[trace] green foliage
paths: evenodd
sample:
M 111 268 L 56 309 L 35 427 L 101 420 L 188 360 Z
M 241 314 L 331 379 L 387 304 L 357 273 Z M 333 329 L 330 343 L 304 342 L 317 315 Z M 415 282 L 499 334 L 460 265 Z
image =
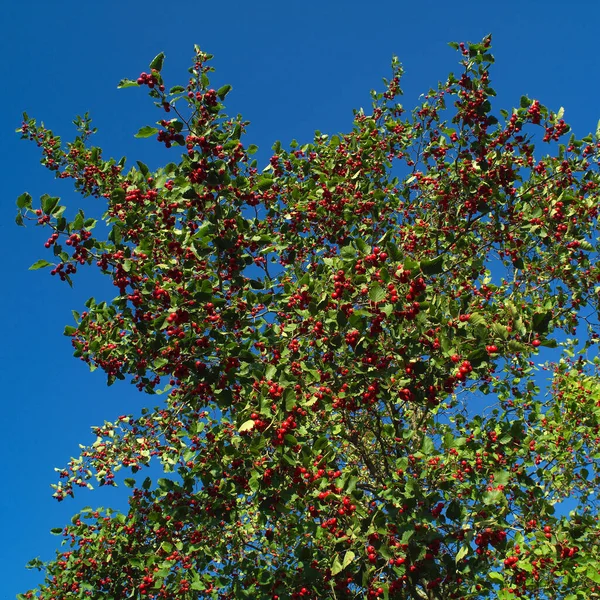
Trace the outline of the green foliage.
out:
M 37 210 L 26 193 L 18 198 L 18 224 L 32 220 L 53 230 L 46 246 L 59 261 L 50 272 L 68 283 L 82 265 L 97 266 L 120 291 L 110 303 L 91 300 L 64 333 L 72 338 L 75 356 L 106 372 L 109 384 L 128 379 L 157 405 L 94 428 L 98 439 L 62 470 L 54 494 L 59 501 L 93 481 L 110 486 L 121 467 L 136 473 L 155 460 L 163 466 L 163 479 L 123 482 L 132 489 L 127 514 L 102 509 L 81 511 L 60 533 L 70 547 L 44 566 L 45 582 L 22 598 L 226 598 L 335 599 L 571 598 L 600 596 L 597 507 L 600 449 L 600 387 L 597 369 L 599 140 L 574 140 L 556 147 L 568 130 L 560 115 L 524 96 L 518 109 L 492 114 L 490 37 L 475 45 L 459 45 L 462 73 L 438 85 L 410 115 L 396 102 L 402 70 L 396 58 L 383 92 L 373 94 L 372 113 L 357 112 L 350 132 L 330 137 L 317 132 L 311 144 L 275 145 L 268 167 L 260 173 L 250 158 L 257 146 L 241 143 L 247 122 L 225 116 L 222 102 L 231 88 L 210 89 L 208 56 L 197 48 L 189 85 L 165 88 L 161 77 L 162 53 L 137 80 L 123 80 L 119 87 L 146 86 L 160 111 L 170 112 L 177 101 L 177 118 L 142 128 L 137 137 L 154 136 L 179 158 L 154 172 L 141 162 L 129 169 L 89 144 L 90 117 L 76 119 L 79 135 L 65 147 L 53 133 L 26 116 L 21 135 L 42 144 L 44 164 L 83 195 L 104 199 L 109 236 L 97 237 L 83 210 L 69 223 L 57 198 L 44 196 Z M 540 347 L 556 348 L 552 363 L 535 364 Z M 567 497 L 575 507 L 568 517 L 556 508 Z

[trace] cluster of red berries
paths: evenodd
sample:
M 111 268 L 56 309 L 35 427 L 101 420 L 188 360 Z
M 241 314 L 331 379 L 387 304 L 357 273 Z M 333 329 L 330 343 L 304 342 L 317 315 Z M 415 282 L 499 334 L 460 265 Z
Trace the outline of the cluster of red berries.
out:
M 404 298 L 409 302 L 411 302 L 425 291 L 426 287 L 425 280 L 421 277 L 411 280 L 409 291 Z
M 149 74 L 144 72 L 142 72 L 137 80 L 137 85 L 147 85 L 151 89 L 157 87 L 161 92 L 165 91 L 165 86 L 159 83 L 159 80 L 157 76 L 154 72 Z
M 56 241 L 59 237 L 59 233 L 55 231 L 45 243 L 44 246 L 46 248 L 50 248 Z
M 519 557 L 515 555 L 507 557 L 504 561 L 504 566 L 511 569 L 516 567 L 515 566 L 519 559 Z
M 183 135 L 177 131 L 177 129 L 169 121 L 163 120 L 160 123 L 165 129 L 158 132 L 157 140 L 164 143 L 166 148 L 170 148 L 173 141 L 183 145 L 185 141 Z
M 481 554 L 488 545 L 491 545 L 496 548 L 506 540 L 507 534 L 505 530 L 497 530 L 495 531 L 490 528 L 487 528 L 475 536 L 475 543 L 478 547 L 476 553 Z
M 194 99 L 198 102 L 204 102 L 207 106 L 212 107 L 216 106 L 218 102 L 217 93 L 215 89 L 210 89 L 205 93 L 189 91 L 187 95 L 190 100 Z
M 276 436 L 273 440 L 274 446 L 282 446 L 285 442 L 285 435 L 290 431 L 296 429 L 297 425 L 293 415 L 290 415 L 283 421 L 281 425 L 276 431 Z
M 341 298 L 343 295 L 345 290 L 351 290 L 353 287 L 351 282 L 346 279 L 345 271 L 340 269 L 336 273 L 333 278 L 334 284 L 334 292 L 330 295 L 333 300 Z
M 352 330 L 345 335 L 345 340 L 348 345 L 352 347 L 355 347 L 358 342 L 360 338 L 360 332 L 357 330 Z
M 471 372 L 472 372 L 473 368 L 471 364 L 468 360 L 462 361 L 462 363 L 457 372 L 454 376 L 455 379 L 459 381 L 464 381 Z
M 388 256 L 386 252 L 381 251 L 380 247 L 374 246 L 372 253 L 364 257 L 364 262 L 373 266 L 379 265 L 383 263 L 387 260 Z
M 569 128 L 567 124 L 562 119 L 555 125 L 546 127 L 546 131 L 542 141 L 548 141 L 552 140 L 556 141 L 563 135 L 567 132 Z
M 50 215 L 43 215 L 43 213 L 41 209 L 37 209 L 35 212 L 36 216 L 38 216 L 37 224 L 42 225 L 49 223 L 51 219 Z
M 268 424 L 267 422 L 261 419 L 259 414 L 255 413 L 250 414 L 250 419 L 254 421 L 254 429 L 259 430 L 257 431 L 262 431 L 267 428 Z M 242 435 L 248 433 L 249 435 L 250 431 L 248 430 L 240 433 L 242 433 Z
M 531 117 L 531 122 L 534 124 L 539 124 L 541 119 L 541 109 L 539 101 L 535 100 L 532 104 L 527 111 Z
M 59 263 L 54 269 L 50 271 L 51 276 L 59 275 L 61 281 L 64 281 L 68 275 L 76 273 L 76 266 L 70 263 L 66 265 L 66 269 L 64 263 Z

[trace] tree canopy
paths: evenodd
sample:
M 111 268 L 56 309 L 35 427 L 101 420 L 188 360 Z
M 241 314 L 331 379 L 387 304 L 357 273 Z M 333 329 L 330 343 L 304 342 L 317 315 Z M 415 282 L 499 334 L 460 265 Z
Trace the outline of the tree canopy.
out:
M 51 562 L 31 561 L 45 573 L 44 583 L 20 598 L 61 599 L 177 598 L 368 599 L 535 598 L 600 598 L 600 553 L 597 502 L 600 450 L 600 389 L 597 366 L 599 268 L 598 253 L 599 136 L 575 139 L 561 115 L 525 96 L 513 111 L 492 110 L 490 37 L 477 44 L 452 44 L 460 55 L 460 71 L 427 93 L 412 112 L 397 103 L 403 69 L 396 58 L 382 92 L 373 92 L 370 112 L 356 111 L 350 132 L 334 135 L 316 133 L 312 143 L 275 144 L 266 169 L 251 158 L 258 148 L 243 141 L 247 122 L 224 114 L 228 85 L 212 90 L 210 56 L 197 48 L 187 82 L 169 89 L 161 74 L 164 56 L 160 53 L 136 80 L 121 80 L 120 87 L 146 87 L 162 118 L 136 134 L 163 143 L 174 160 L 156 171 L 106 158 L 90 141 L 93 131 L 89 115 L 76 118 L 77 136 L 68 144 L 26 114 L 20 132 L 41 147 L 43 165 L 72 184 L 82 197 L 100 198 L 106 204 L 102 228 L 81 209 L 69 220 L 59 198 L 46 195 L 36 204 L 26 192 L 18 198 L 18 225 L 33 222 L 50 230 L 45 246 L 53 257 L 33 264 L 70 284 L 87 264 L 113 280 L 117 296 L 109 302 L 92 299 L 66 330 L 78 358 L 107 374 L 109 384 L 126 379 L 148 396 L 141 414 L 124 414 L 95 428 L 96 441 L 59 471 L 54 495 L 59 501 L 94 482 L 113 486 L 118 469 L 140 472 L 152 461 L 162 465 L 162 479 L 124 478 L 131 490 L 128 512 L 87 508 L 60 531 L 65 543 Z

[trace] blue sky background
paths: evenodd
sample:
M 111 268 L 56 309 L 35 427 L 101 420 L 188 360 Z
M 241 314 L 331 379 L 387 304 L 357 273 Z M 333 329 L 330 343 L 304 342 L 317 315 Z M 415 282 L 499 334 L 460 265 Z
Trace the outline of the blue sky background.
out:
M 39 582 L 39 574 L 23 568 L 31 557 L 51 558 L 59 540 L 48 532 L 53 527 L 62 527 L 81 506 L 124 506 L 125 488 L 81 491 L 74 501 L 57 502 L 50 496 L 55 466 L 64 466 L 80 444 L 94 441 L 89 427 L 139 409 L 146 398 L 126 383 L 107 388 L 102 372 L 90 374 L 85 365 L 72 358 L 70 341 L 61 335 L 65 324 L 72 324 L 71 309 L 81 310 L 87 297 L 111 299 L 113 288 L 90 269 L 77 274 L 73 290 L 50 276 L 48 271 L 28 272 L 28 267 L 39 258 L 50 258 L 42 245 L 50 233 L 33 227 L 21 229 L 14 225 L 16 196 L 27 190 L 36 200 L 43 192 L 60 195 L 72 211 L 80 206 L 99 215 L 103 208 L 97 201 L 81 199 L 39 165 L 38 149 L 14 133 L 24 109 L 68 140 L 73 133 L 72 118 L 89 110 L 99 131 L 94 141 L 109 155 L 147 162 L 152 168 L 165 161 L 164 151 L 154 141 L 133 139 L 134 132 L 161 117 L 141 89 L 116 90 L 117 82 L 124 77 L 136 78 L 160 50 L 167 54 L 163 73 L 168 85 L 185 84 L 194 42 L 215 56 L 215 88 L 227 82 L 234 86 L 227 99 L 228 114 L 242 113 L 251 123 L 246 141 L 260 146 L 259 161 L 266 163 L 274 140 L 309 142 L 315 129 L 332 134 L 350 128 L 353 108 L 370 106 L 369 89 L 381 87 L 381 78 L 389 75 L 391 55 L 397 54 L 406 69 L 403 105 L 411 109 L 419 96 L 458 67 L 459 55 L 446 45 L 448 41 L 478 41 L 491 31 L 496 62 L 491 81 L 498 94 L 494 107 L 510 109 L 524 93 L 555 110 L 564 105 L 565 117 L 579 137 L 595 130 L 600 115 L 597 25 L 600 19 L 600 4 L 592 0 L 567 3 L 552 0 L 495 2 L 434 0 L 428 2 L 329 0 L 294 2 L 220 2 L 109 0 L 103 2 L 30 0 L 22 2 L 4 2 L 0 8 L 1 95 L 0 152 L 5 175 L 0 204 L 1 312 L 4 316 L 0 358 L 2 389 L 0 510 L 4 521 L 0 554 L 3 575 L 0 600 L 11 599 Z

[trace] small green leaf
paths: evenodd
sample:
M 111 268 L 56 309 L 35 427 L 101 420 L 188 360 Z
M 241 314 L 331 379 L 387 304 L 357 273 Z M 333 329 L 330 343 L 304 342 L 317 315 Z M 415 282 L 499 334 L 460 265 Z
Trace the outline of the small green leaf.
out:
M 149 169 L 147 165 L 144 163 L 140 161 L 136 161 L 137 164 L 140 171 L 144 177 L 147 177 L 149 173 Z
M 372 301 L 376 303 L 383 301 L 386 296 L 386 291 L 378 284 L 376 284 L 369 289 L 369 296 Z
M 264 191 L 272 187 L 274 183 L 274 182 L 273 178 L 266 176 L 262 176 L 260 180 L 257 183 L 257 187 L 260 191 Z
M 586 572 L 586 576 L 590 579 L 595 583 L 600 583 L 600 574 L 597 569 L 594 565 L 590 565 L 589 567 L 588 565 Z
M 258 146 L 254 144 L 250 144 L 247 148 L 246 151 L 248 155 L 252 155 L 256 153 L 258 149 Z
M 82 228 L 83 226 L 84 219 L 84 215 L 82 211 L 79 211 L 75 218 L 71 224 L 72 230 L 78 230 Z
M 501 573 L 494 571 L 490 571 L 488 574 L 489 579 L 493 581 L 499 583 L 503 583 L 504 579 Z
M 30 208 L 32 203 L 32 198 L 29 193 L 25 192 L 18 197 L 16 203 L 18 208 L 21 209 L 26 208 Z
M 158 72 L 162 71 L 163 63 L 165 56 L 163 52 L 161 52 L 154 58 L 150 64 L 150 69 Z
M 355 553 L 353 551 L 349 550 L 348 550 L 344 556 L 344 558 L 342 562 L 342 569 L 344 569 L 348 567 L 353 561 L 355 557 Z
M 343 569 L 342 564 L 340 561 L 338 556 L 336 555 L 333 562 L 331 569 L 331 574 L 334 576 L 341 572 Z
M 469 552 L 469 546 L 467 545 L 463 545 L 458 551 L 455 558 L 455 563 L 458 564 Z
M 513 264 L 516 269 L 523 270 L 524 268 L 524 263 L 523 259 L 519 256 L 520 257 L 516 257 L 513 261 Z
M 545 334 L 548 330 L 552 315 L 550 311 L 543 313 L 534 313 L 532 321 L 532 327 L 533 331 L 541 334 Z
M 134 137 L 137 138 L 147 138 L 152 136 L 158 133 L 159 130 L 156 128 L 148 126 L 144 126 L 136 133 Z
M 445 256 L 441 255 L 433 259 L 421 261 L 420 266 L 422 273 L 429 275 L 437 274 L 443 272 L 443 267 L 444 257 Z
M 340 253 L 343 259 L 348 260 L 352 260 L 356 258 L 356 249 L 349 245 L 341 248 Z
M 118 89 L 120 89 L 132 87 L 137 87 L 138 85 L 137 81 L 129 80 L 131 79 L 123 79 L 121 80 L 120 80 L 117 86 Z
M 185 91 L 185 88 L 182 86 L 173 86 L 169 91 L 170 95 L 171 94 L 181 93 Z
M 52 214 L 52 213 L 58 204 L 60 198 L 56 197 L 52 197 L 46 194 L 41 197 L 41 203 L 43 212 L 48 215 Z
M 217 90 L 217 95 L 222 101 L 229 92 L 232 88 L 232 86 L 228 84 L 226 84 Z
M 52 263 L 42 259 L 41 259 L 32 264 L 29 268 L 29 270 L 36 270 L 50 266 L 52 266 Z
M 134 487 L 136 483 L 135 479 L 131 478 L 125 478 L 124 481 L 125 486 L 131 488 L 133 488 Z
M 478 313 L 471 313 L 470 317 L 468 322 L 473 325 L 478 326 L 485 326 L 486 324 L 486 320 L 485 318 L 482 314 Z
M 63 528 L 59 527 L 55 527 L 57 528 L 53 528 L 49 531 L 54 535 L 58 535 L 62 534 L 63 530 Z

